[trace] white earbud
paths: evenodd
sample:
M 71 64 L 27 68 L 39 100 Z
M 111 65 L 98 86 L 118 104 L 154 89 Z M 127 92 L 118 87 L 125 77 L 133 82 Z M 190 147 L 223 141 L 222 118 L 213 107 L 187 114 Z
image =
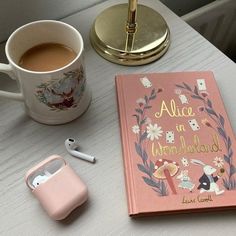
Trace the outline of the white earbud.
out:
M 49 177 L 45 175 L 39 175 L 35 177 L 32 183 L 32 184 L 35 188 L 39 186 L 40 184 L 45 182 L 45 180 L 46 182 Z
M 67 150 L 72 156 L 83 159 L 84 160 L 94 163 L 95 161 L 95 157 L 84 153 L 80 152 L 77 150 L 79 146 L 78 141 L 75 140 L 71 138 L 69 138 L 65 141 L 65 145 Z

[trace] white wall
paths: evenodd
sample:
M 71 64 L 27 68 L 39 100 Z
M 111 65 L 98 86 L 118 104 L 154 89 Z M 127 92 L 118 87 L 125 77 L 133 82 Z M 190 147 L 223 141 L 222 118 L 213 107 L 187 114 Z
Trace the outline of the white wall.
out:
M 223 52 L 230 56 L 230 57 L 236 61 L 236 39 L 235 41 L 236 35 L 236 0 L 219 0 L 211 3 L 190 13 L 183 16 L 182 19 L 183 19 L 213 44 Z
M 162 2 L 167 6 L 174 12 L 178 15 L 181 16 L 203 6 L 211 2 L 216 1 L 214 0 L 159 0 Z
M 0 42 L 5 41 L 12 32 L 17 28 L 22 25 L 31 21 L 42 19 L 59 19 L 75 12 L 89 7 L 97 3 L 105 1 L 106 0 L 0 0 Z

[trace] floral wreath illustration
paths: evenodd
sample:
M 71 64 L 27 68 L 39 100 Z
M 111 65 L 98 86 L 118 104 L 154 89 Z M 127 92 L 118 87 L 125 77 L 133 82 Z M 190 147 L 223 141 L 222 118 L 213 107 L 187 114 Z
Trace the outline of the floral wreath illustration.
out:
M 162 89 L 157 90 L 152 89 L 150 96 L 146 96 L 137 100 L 139 107 L 135 109 L 136 114 L 132 115 L 136 118 L 137 125 L 132 127 L 134 133 L 138 134 L 137 141 L 135 144 L 135 148 L 137 153 L 141 158 L 143 164 L 137 164 L 139 170 L 148 176 L 141 176 L 146 184 L 152 187 L 152 189 L 156 192 L 161 196 L 167 196 L 168 192 L 166 184 L 163 179 L 156 179 L 153 175 L 155 168 L 155 164 L 149 159 L 145 148 L 144 141 L 149 137 L 152 141 L 156 137 L 161 136 L 162 131 L 161 128 L 157 126 L 157 124 L 152 125 L 149 120 L 149 119 L 146 115 L 146 111 L 153 107 L 149 104 L 151 100 L 154 100 L 159 92 L 162 92 Z M 148 125 L 147 130 L 142 129 L 144 125 Z
M 206 92 L 200 92 L 196 86 L 192 89 L 188 84 L 184 83 L 183 82 L 180 86 L 176 84 L 176 88 L 177 87 L 184 90 L 194 99 L 200 100 L 202 103 L 202 107 L 200 107 L 200 111 L 204 112 L 210 118 L 214 125 L 213 125 L 207 120 L 204 121 L 204 123 L 207 127 L 212 128 L 215 132 L 219 134 L 223 141 L 226 149 L 226 153 L 224 155 L 224 160 L 227 164 L 228 166 L 226 171 L 226 175 L 223 179 L 223 184 L 226 190 L 231 190 L 236 189 L 236 181 L 234 177 L 233 176 L 236 172 L 236 168 L 233 163 L 233 155 L 232 142 L 230 137 L 227 133 L 225 129 L 225 121 L 223 116 L 215 110 L 212 102 L 208 97 L 208 93 Z M 217 162 L 222 162 L 224 161 L 219 158 L 215 158 L 214 162 L 217 164 Z
M 36 94 L 35 95 L 38 100 L 46 105 L 53 111 L 59 111 L 66 110 L 70 108 L 75 108 L 80 100 L 85 89 L 85 82 L 84 71 L 81 65 L 80 69 L 75 70 L 64 73 L 64 75 L 59 81 L 58 79 L 43 83 L 37 86 Z
M 132 115 L 136 118 L 137 124 L 132 127 L 133 132 L 137 135 L 137 141 L 134 143 L 136 152 L 141 159 L 143 163 L 136 164 L 139 170 L 147 176 L 142 176 L 142 178 L 147 185 L 151 186 L 154 191 L 158 193 L 159 196 L 165 196 L 169 195 L 167 185 L 164 179 L 166 180 L 173 193 L 174 193 L 173 183 L 171 177 L 169 173 L 163 177 L 159 179 L 154 176 L 155 169 L 155 165 L 150 159 L 147 154 L 145 145 L 144 141 L 147 139 L 154 140 L 154 138 L 158 139 L 162 132 L 161 127 L 158 127 L 157 124 L 152 125 L 149 118 L 146 115 L 146 111 L 152 108 L 150 102 L 156 98 L 158 93 L 162 92 L 162 89 L 157 89 L 159 90 L 152 89 L 150 96 L 145 95 L 144 98 L 140 98 L 136 101 L 138 104 L 138 108 L 134 109 L 136 113 Z M 200 92 L 195 85 L 193 90 L 190 86 L 184 83 L 180 85 L 176 85 L 176 87 L 185 90 L 193 99 L 197 99 L 203 102 L 203 106 L 201 107 L 201 111 L 206 113 L 208 117 L 212 120 L 216 127 L 215 127 L 208 121 L 204 121 L 206 126 L 215 130 L 219 134 L 223 141 L 227 151 L 224 155 L 224 160 L 228 165 L 225 176 L 223 179 L 223 184 L 226 190 L 231 190 L 236 189 L 236 180 L 232 177 L 236 173 L 236 169 L 233 163 L 233 154 L 231 138 L 227 134 L 224 125 L 225 125 L 225 121 L 222 115 L 216 112 L 214 109 L 212 101 L 206 96 L 208 96 L 207 92 Z M 144 126 L 148 126 L 146 130 Z

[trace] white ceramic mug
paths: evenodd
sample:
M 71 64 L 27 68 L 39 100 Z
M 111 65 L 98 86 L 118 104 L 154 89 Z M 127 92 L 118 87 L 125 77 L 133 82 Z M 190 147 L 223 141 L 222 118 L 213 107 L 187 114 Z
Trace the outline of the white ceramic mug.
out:
M 0 72 L 4 72 L 17 81 L 20 88 L 20 93 L 16 93 L 0 91 L 0 97 L 4 97 L 17 100 L 24 101 L 26 112 L 35 120 L 41 123 L 48 124 L 61 124 L 69 122 L 80 116 L 86 110 L 90 103 L 91 99 L 91 94 L 86 82 L 85 71 L 83 60 L 83 48 L 84 50 L 83 40 L 79 32 L 71 26 L 62 22 L 50 20 L 34 21 L 19 28 L 11 34 L 6 44 L 5 51 L 9 64 L 0 64 Z M 30 71 L 20 67 L 18 63 L 22 55 L 29 49 L 43 43 L 57 43 L 65 45 L 69 47 L 75 51 L 77 55 L 75 59 L 67 65 L 56 70 L 43 72 Z

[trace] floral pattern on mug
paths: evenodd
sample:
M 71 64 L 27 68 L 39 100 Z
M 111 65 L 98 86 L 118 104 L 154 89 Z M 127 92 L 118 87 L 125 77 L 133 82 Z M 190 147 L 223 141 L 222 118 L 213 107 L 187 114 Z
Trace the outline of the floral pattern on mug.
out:
M 61 79 L 53 80 L 45 83 L 41 83 L 41 84 L 37 86 L 36 94 L 35 95 L 38 100 L 46 105 L 53 111 L 59 111 L 77 107 L 78 104 L 82 96 L 85 89 L 85 80 L 84 71 L 81 65 L 80 69 L 75 70 L 64 73 L 64 75 Z

